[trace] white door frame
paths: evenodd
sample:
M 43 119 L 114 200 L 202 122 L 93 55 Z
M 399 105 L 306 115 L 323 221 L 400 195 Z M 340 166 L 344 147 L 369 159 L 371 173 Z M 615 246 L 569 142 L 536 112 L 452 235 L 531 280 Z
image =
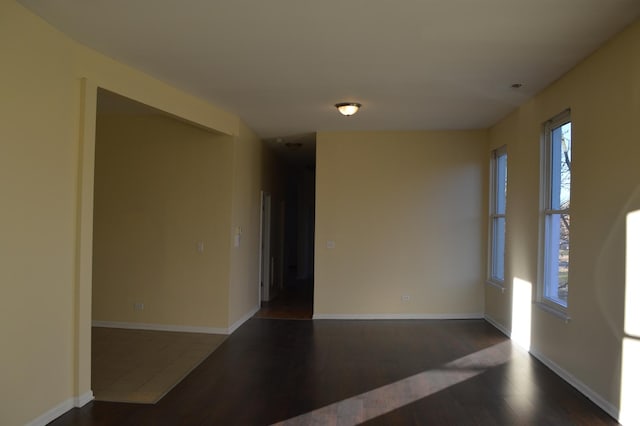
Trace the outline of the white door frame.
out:
M 272 265 L 270 252 L 271 248 L 271 194 L 261 190 L 261 204 L 260 227 L 260 242 L 259 265 L 259 280 L 258 284 L 259 302 L 268 301 L 274 296 L 271 293 L 271 269 Z

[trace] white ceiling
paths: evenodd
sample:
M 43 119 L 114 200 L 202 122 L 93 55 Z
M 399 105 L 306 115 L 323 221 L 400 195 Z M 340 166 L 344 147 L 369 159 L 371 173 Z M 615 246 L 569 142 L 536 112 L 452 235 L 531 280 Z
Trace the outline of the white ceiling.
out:
M 208 0 L 120 0 L 98 1 L 76 0 L 20 0 L 22 4 L 77 41 L 235 113 L 263 138 L 285 137 L 323 130 L 391 130 L 487 128 L 575 65 L 613 35 L 640 16 L 640 0 Z M 355 117 L 340 117 L 332 104 L 342 101 L 360 101 L 364 107 Z M 512 83 L 524 83 L 522 89 L 511 89 Z

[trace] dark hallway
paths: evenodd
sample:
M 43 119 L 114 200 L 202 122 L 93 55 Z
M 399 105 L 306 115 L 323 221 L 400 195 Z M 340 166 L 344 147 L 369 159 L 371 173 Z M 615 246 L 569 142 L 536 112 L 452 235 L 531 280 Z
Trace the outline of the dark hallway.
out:
M 255 316 L 255 318 L 282 319 L 290 319 L 307 320 L 312 319 L 313 313 L 313 281 L 311 280 L 296 282 L 295 284 L 285 285 L 281 292 L 272 300 L 267 302 L 262 302 L 260 311 Z
M 272 237 L 272 245 L 279 254 L 278 259 L 281 265 L 274 265 L 274 269 L 280 272 L 274 281 L 267 297 L 263 297 L 260 311 L 256 314 L 256 318 L 311 319 L 313 315 L 314 271 L 315 192 L 315 133 L 265 142 L 278 159 L 280 180 L 281 202 L 274 207 L 276 233 Z

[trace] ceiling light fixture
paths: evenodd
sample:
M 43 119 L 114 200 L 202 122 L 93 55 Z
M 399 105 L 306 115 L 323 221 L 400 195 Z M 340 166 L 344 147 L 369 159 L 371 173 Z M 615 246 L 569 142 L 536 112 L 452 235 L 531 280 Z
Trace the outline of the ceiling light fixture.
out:
M 344 103 L 339 103 L 335 104 L 335 106 L 342 115 L 347 116 L 351 116 L 358 112 L 359 108 L 361 107 L 361 103 L 347 102 L 342 102 Z

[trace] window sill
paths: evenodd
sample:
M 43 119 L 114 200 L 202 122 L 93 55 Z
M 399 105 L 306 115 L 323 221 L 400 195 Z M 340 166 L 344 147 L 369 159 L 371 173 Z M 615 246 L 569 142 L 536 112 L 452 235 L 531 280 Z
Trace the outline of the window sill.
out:
M 550 314 L 559 318 L 566 323 L 570 323 L 571 319 L 567 312 L 565 311 L 542 302 L 535 302 L 535 305 L 542 310 Z
M 504 293 L 506 289 L 504 285 L 504 282 L 500 282 L 489 279 L 487 279 L 486 282 L 486 284 L 500 290 L 503 294 Z

